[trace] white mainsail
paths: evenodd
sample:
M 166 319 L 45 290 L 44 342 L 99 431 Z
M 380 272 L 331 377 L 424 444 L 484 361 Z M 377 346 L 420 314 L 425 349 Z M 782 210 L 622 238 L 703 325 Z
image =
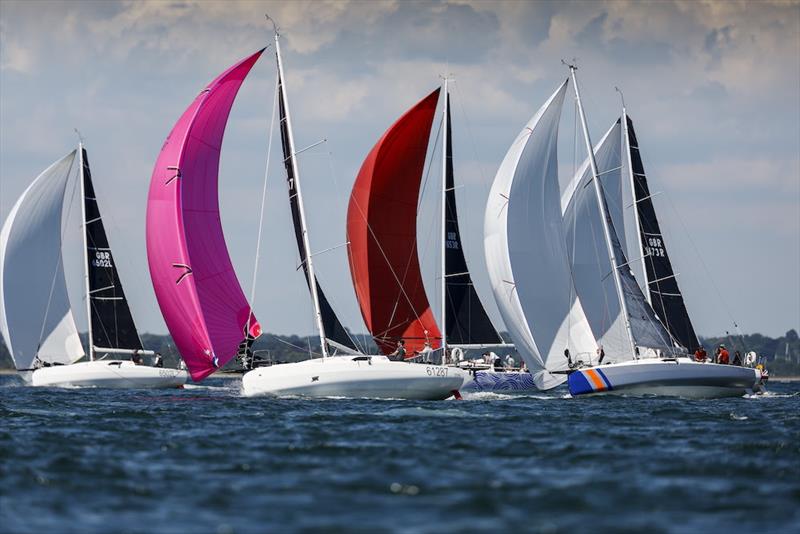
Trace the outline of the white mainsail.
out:
M 528 366 L 538 389 L 549 389 L 565 382 L 566 374 L 552 374 L 569 368 L 563 351 L 568 348 L 572 355 L 594 353 L 596 344 L 575 291 L 569 267 L 562 222 L 557 167 L 557 142 L 559 121 L 567 85 L 566 81 L 549 99 L 516 138 L 500 166 L 491 189 L 485 215 L 485 251 L 488 271 L 498 308 L 520 354 Z
M 68 364 L 80 359 L 84 354 L 69 302 L 61 250 L 62 240 L 62 215 L 66 188 L 77 151 L 73 151 L 41 173 L 21 196 L 13 207 L 0 232 L 0 328 L 17 369 L 31 369 L 37 356 L 43 362 Z

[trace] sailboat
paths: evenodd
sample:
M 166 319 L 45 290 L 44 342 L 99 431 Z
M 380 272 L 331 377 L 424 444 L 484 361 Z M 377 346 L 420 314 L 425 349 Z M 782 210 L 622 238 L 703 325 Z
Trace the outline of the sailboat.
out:
M 141 356 L 153 356 L 154 352 L 144 350 L 132 317 L 108 241 L 94 190 L 86 151 L 81 140 L 80 146 L 41 173 L 19 198 L 5 221 L 0 237 L 0 328 L 13 359 L 24 380 L 34 386 L 102 387 L 117 388 L 165 388 L 182 386 L 188 377 L 184 371 L 136 364 Z M 68 296 L 62 253 L 62 243 L 66 230 L 63 212 L 68 184 L 76 163 L 78 168 L 76 175 L 81 194 L 81 212 L 84 258 L 84 294 L 88 324 L 88 361 L 78 362 L 86 355 L 81 344 Z M 132 356 L 129 360 L 107 358 L 118 354 Z
M 762 378 L 759 370 L 735 366 L 696 362 L 687 353 L 699 344 L 681 294 L 658 222 L 647 183 L 632 122 L 623 104 L 622 119 L 615 122 L 567 187 L 562 198 L 568 245 L 571 251 L 571 263 L 578 293 L 582 299 L 587 317 L 607 357 L 604 364 L 591 358 L 587 359 L 588 366 L 569 375 L 569 388 L 573 395 L 603 392 L 639 393 L 693 397 L 739 396 L 746 392 L 760 389 Z M 633 206 L 634 235 L 625 238 L 625 209 Z M 603 235 L 596 231 L 598 220 L 605 221 Z M 606 243 L 607 255 L 593 253 L 602 247 Z M 629 204 L 625 194 L 629 189 L 634 201 Z M 585 124 L 581 103 L 578 96 L 578 109 Z M 613 276 L 614 286 L 608 283 L 609 274 Z M 633 268 L 638 270 L 639 278 L 634 277 Z M 584 137 L 588 140 L 588 130 L 584 127 Z
M 166 323 L 194 380 L 203 380 L 241 352 L 246 352 L 263 331 L 236 277 L 225 243 L 220 220 L 217 193 L 220 150 L 229 112 L 239 88 L 252 67 L 262 53 L 262 49 L 225 71 L 205 88 L 179 119 L 166 141 L 154 169 L 148 201 L 147 232 L 148 256 L 153 283 Z M 315 274 L 303 204 L 278 33 L 276 28 L 275 48 L 278 71 L 280 126 L 292 217 L 304 274 L 312 300 L 322 358 L 257 368 L 244 374 L 241 382 L 245 396 L 265 395 L 376 397 L 419 399 L 443 399 L 454 395 L 465 380 L 464 373 L 437 366 L 412 365 L 358 352 L 325 296 Z M 331 347 L 344 353 L 331 355 Z
M 629 267 L 604 191 L 606 184 L 613 190 L 612 172 L 619 170 L 619 153 L 606 144 L 620 136 L 613 126 L 595 154 L 589 135 L 573 65 L 569 67 L 583 134 L 589 157 L 580 181 L 567 188 L 573 197 L 562 218 L 557 169 L 556 147 L 559 118 L 569 78 L 532 119 L 509 150 L 497 174 L 487 206 L 485 226 L 485 248 L 495 296 L 518 349 L 530 367 L 538 387 L 546 390 L 567 381 L 571 394 L 626 393 L 661 394 L 694 397 L 740 395 L 759 386 L 760 375 L 756 369 L 698 363 L 682 356 L 651 306 L 647 302 Z M 619 306 L 613 314 L 606 311 L 612 299 Z M 602 174 L 598 169 L 598 155 L 605 162 Z
M 399 340 L 403 340 L 409 353 L 424 359 L 434 359 L 434 348 L 440 362 L 469 369 L 473 377 L 464 390 L 506 390 L 527 388 L 530 376 L 520 372 L 498 373 L 491 365 L 475 366 L 463 360 L 463 350 L 513 346 L 502 339 L 487 313 L 474 286 L 464 253 L 458 219 L 453 159 L 449 80 L 444 78 L 443 85 L 412 107 L 387 130 L 365 159 L 352 190 L 348 212 L 348 234 L 350 267 L 363 318 L 376 343 L 385 354 L 392 352 Z M 441 152 L 442 173 L 440 213 L 440 276 L 438 280 L 442 304 L 438 324 L 425 293 L 417 251 L 417 225 L 420 190 L 438 100 L 442 103 Z

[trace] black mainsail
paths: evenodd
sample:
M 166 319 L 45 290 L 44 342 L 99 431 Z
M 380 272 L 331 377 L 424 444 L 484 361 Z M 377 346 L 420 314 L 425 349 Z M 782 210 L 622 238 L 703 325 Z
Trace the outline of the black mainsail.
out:
M 655 211 L 647 181 L 632 120 L 625 114 L 628 136 L 628 143 L 633 186 L 633 194 L 638 216 L 640 240 L 644 257 L 646 280 L 651 305 L 675 341 L 687 349 L 692 350 L 700 345 L 686 308 L 682 294 L 679 288 Z
M 283 80 L 279 72 L 278 77 L 278 88 L 280 129 L 289 198 L 295 235 L 302 268 L 310 290 L 312 282 L 306 260 L 308 256 L 303 235 L 303 225 L 301 219 L 301 208 L 299 204 L 299 198 L 296 191 L 293 159 L 295 155 L 288 129 L 289 128 L 283 90 Z M 356 345 L 338 318 L 315 277 L 313 281 L 316 287 L 320 313 L 325 336 L 328 341 L 354 351 L 358 351 Z
M 473 284 L 464 255 L 458 222 L 454 176 L 449 93 L 445 92 L 446 104 L 445 209 L 444 263 L 445 277 L 445 325 L 447 344 L 452 345 L 496 345 L 504 342 L 492 323 L 482 304 Z
M 90 354 L 94 352 L 94 348 L 132 350 L 142 350 L 143 347 L 130 311 L 105 231 L 94 189 L 86 150 L 81 146 L 84 213 L 84 228 L 87 247 L 86 256 L 87 266 L 90 325 Z

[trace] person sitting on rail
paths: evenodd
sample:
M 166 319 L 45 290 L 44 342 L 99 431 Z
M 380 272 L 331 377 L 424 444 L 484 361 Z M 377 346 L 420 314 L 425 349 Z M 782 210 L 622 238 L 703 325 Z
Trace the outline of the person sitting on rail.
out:
M 697 349 L 694 354 L 696 362 L 705 362 L 707 359 L 707 353 L 702 345 L 697 348 Z
M 402 338 L 397 342 L 397 346 L 395 351 L 388 355 L 390 360 L 397 361 L 405 361 L 406 351 L 405 346 L 405 342 Z

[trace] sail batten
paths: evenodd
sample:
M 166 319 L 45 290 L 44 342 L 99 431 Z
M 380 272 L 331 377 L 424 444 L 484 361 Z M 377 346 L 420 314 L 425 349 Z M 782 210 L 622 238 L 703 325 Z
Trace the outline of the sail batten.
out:
M 260 335 L 261 329 L 242 290 L 229 257 L 221 225 L 218 197 L 218 176 L 221 145 L 229 113 L 239 88 L 252 67 L 262 53 L 263 49 L 234 65 L 219 76 L 200 93 L 179 119 L 164 143 L 154 168 L 148 198 L 147 221 L 147 239 L 148 261 L 155 292 L 163 315 L 174 341 L 194 380 L 201 380 L 234 357 L 243 340 Z
M 408 352 L 421 350 L 427 340 L 436 349 L 441 336 L 425 292 L 417 252 L 417 210 L 420 187 L 430 134 L 440 89 L 436 89 L 397 120 L 384 134 L 366 157 L 354 184 L 349 203 L 347 217 L 348 255 L 352 277 L 364 321 L 380 349 L 385 353 L 391 352 L 398 340 L 405 339 Z

